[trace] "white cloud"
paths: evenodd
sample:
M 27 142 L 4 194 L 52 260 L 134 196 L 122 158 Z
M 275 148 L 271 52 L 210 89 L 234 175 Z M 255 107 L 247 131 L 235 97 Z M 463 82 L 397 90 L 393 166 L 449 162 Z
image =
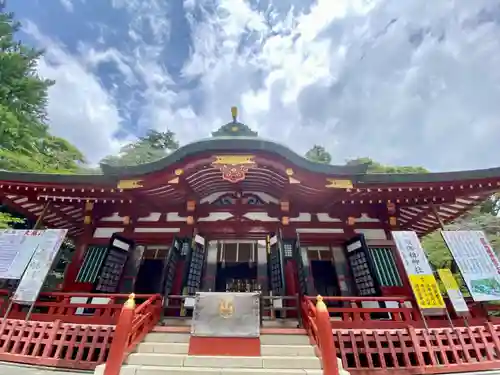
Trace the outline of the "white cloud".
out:
M 83 63 L 93 65 L 113 61 L 125 77 L 122 84 L 131 85 L 141 81 L 147 88 L 139 93 L 144 100 L 138 127 L 170 128 L 176 132 L 183 144 L 202 137 L 229 120 L 229 106 L 240 105 L 241 120 L 264 135 L 303 153 L 316 142 L 327 147 L 338 164 L 351 157 L 368 156 L 386 163 L 422 165 L 437 170 L 487 167 L 500 164 L 500 151 L 497 145 L 500 133 L 500 7 L 495 0 L 442 0 L 430 3 L 422 0 L 317 0 L 311 6 L 308 0 L 184 0 L 184 8 L 192 29 L 191 55 L 183 70 L 183 79 L 198 79 L 200 85 L 194 90 L 177 87 L 165 66 L 163 50 L 167 41 L 178 34 L 171 27 L 171 16 L 165 2 L 158 0 L 111 0 L 116 8 L 124 9 L 135 17 L 128 30 L 130 52 L 109 48 L 101 51 L 94 46 L 87 46 L 84 60 L 76 61 L 57 45 L 46 43 L 50 57 L 71 62 L 60 66 L 48 65 L 44 69 L 59 81 L 51 93 L 51 118 L 58 112 L 61 125 L 53 125 L 75 138 L 76 125 L 69 129 L 64 117 L 71 114 L 58 103 L 67 103 L 58 96 L 54 98 L 56 87 L 67 85 L 74 88 L 78 102 L 89 106 L 81 115 L 71 113 L 74 121 L 85 124 L 97 107 L 101 120 L 103 149 L 115 144 L 111 139 L 120 122 L 116 106 L 93 75 L 87 72 Z M 84 85 L 75 82 L 79 76 L 63 74 L 70 70 L 81 74 Z M 153 42 L 146 43 L 145 33 L 153 34 Z M 193 94 L 202 100 L 193 106 Z M 167 56 L 173 56 L 176 50 L 168 50 Z
M 500 156 L 496 143 L 500 133 L 500 108 L 497 104 L 500 99 L 500 8 L 494 8 L 489 0 L 469 2 L 444 0 L 432 5 L 418 0 L 406 1 L 342 1 L 320 0 L 306 13 L 292 17 L 290 12 L 280 17 L 274 14 L 272 3 L 265 12 L 256 12 L 244 1 L 220 0 L 216 11 L 201 24 L 194 24 L 194 49 L 190 63 L 186 67 L 186 74 L 201 75 L 205 99 L 204 117 L 207 127 L 236 100 L 243 106 L 244 120 L 263 134 L 285 143 L 302 152 L 315 143 L 324 144 L 333 154 L 336 161 L 341 162 L 349 157 L 369 156 L 388 163 L 422 164 L 435 169 L 454 169 L 484 167 L 499 164 Z M 237 54 L 236 47 L 249 32 L 258 35 L 242 54 Z M 264 77 L 262 86 L 256 89 L 251 85 L 257 69 Z M 476 25 L 482 15 L 489 14 L 492 22 Z
M 90 162 L 95 163 L 109 153 L 114 153 L 119 149 L 120 143 L 114 139 L 114 134 L 119 130 L 121 119 L 113 99 L 100 84 L 99 79 L 86 69 L 85 65 L 74 56 L 70 54 L 60 45 L 55 41 L 43 35 L 34 24 L 26 21 L 24 31 L 33 37 L 42 47 L 46 48 L 46 52 L 39 62 L 39 72 L 43 77 L 55 80 L 56 84 L 49 89 L 49 98 L 48 111 L 51 130 L 54 134 L 65 138 L 75 145 L 82 151 Z
M 69 12 L 73 12 L 74 11 L 74 7 L 72 1 L 73 0 L 60 0 L 61 5 Z

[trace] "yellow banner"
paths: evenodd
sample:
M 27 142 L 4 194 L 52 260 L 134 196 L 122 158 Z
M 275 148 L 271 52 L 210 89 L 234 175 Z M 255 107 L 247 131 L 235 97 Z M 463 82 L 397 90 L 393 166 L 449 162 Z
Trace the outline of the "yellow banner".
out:
M 467 304 L 461 292 L 458 284 L 450 269 L 438 269 L 438 274 L 446 289 L 449 298 L 456 313 L 461 314 L 465 313 L 465 314 L 469 313 L 469 309 Z
M 440 292 L 436 279 L 433 275 L 409 275 L 410 284 L 414 292 L 415 296 L 418 306 L 422 309 L 445 309 L 445 304 Z
M 448 290 L 459 290 L 459 287 L 450 269 L 438 269 L 437 272 L 447 291 Z

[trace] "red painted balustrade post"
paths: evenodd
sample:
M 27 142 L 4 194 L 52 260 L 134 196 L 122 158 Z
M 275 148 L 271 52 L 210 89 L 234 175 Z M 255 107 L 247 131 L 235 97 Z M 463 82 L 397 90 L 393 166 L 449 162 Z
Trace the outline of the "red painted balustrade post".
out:
M 112 342 L 110 348 L 104 371 L 104 375 L 119 375 L 125 353 L 129 343 L 129 335 L 131 330 L 135 312 L 135 294 L 132 293 L 124 304 L 117 322 Z
M 322 296 L 318 295 L 317 297 L 316 310 L 316 323 L 318 331 L 318 338 L 322 360 L 323 368 L 323 375 L 338 375 L 339 371 L 337 361 L 335 345 L 331 326 L 329 313 Z

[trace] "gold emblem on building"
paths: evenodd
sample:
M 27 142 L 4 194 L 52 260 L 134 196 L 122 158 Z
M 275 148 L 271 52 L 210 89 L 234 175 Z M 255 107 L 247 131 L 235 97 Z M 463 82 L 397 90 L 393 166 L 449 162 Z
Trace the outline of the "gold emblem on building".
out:
M 340 179 L 327 178 L 327 184 L 324 186 L 327 188 L 346 189 L 352 189 L 353 187 L 353 182 L 350 180 L 345 179 L 339 180 Z
M 220 155 L 215 157 L 215 159 L 212 163 L 213 166 L 218 168 L 222 173 L 222 177 L 223 179 L 232 183 L 236 183 L 245 180 L 246 174 L 250 168 L 256 167 L 256 164 L 254 160 L 254 156 L 250 155 Z
M 219 314 L 222 318 L 226 319 L 232 317 L 234 313 L 234 304 L 232 299 L 224 299 L 224 298 L 219 301 Z

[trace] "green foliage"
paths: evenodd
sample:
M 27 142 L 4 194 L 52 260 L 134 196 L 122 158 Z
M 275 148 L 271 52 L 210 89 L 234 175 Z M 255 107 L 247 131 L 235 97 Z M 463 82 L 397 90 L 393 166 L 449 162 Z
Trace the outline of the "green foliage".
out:
M 406 166 L 389 166 L 381 164 L 367 157 L 359 158 L 347 161 L 346 165 L 355 165 L 364 164 L 368 165 L 368 173 L 382 173 L 393 174 L 424 173 L 428 173 L 429 171 L 422 167 Z
M 500 193 L 499 193 L 492 195 L 489 200 L 485 201 L 481 207 L 481 213 L 488 213 L 494 216 L 495 216 L 499 215 L 500 211 Z
M 0 0 L 0 169 L 22 171 L 67 173 L 76 171 L 79 165 L 84 162 L 84 157 L 75 147 L 65 140 L 50 134 L 46 121 L 46 107 L 48 95 L 48 88 L 55 82 L 39 77 L 37 71 L 37 63 L 43 52 L 26 46 L 14 39 L 15 32 L 19 30 L 20 26 L 19 22 L 15 21 L 13 14 L 5 12 Z
M 168 155 L 169 152 L 176 150 L 179 146 L 179 144 L 175 138 L 175 134 L 169 130 L 165 132 L 159 132 L 155 130 L 149 130 L 145 136 L 141 137 L 135 142 L 129 144 L 121 148 L 120 152 L 118 156 L 106 156 L 101 162 L 102 164 L 106 164 L 114 166 L 130 166 L 143 164 L 156 161 Z
M 305 154 L 305 157 L 309 160 L 317 163 L 330 164 L 331 162 L 331 156 L 326 150 L 323 146 L 315 145 Z
M 10 228 L 13 224 L 19 224 L 24 223 L 24 220 L 20 218 L 15 217 L 8 213 L 0 212 L 0 229 Z

